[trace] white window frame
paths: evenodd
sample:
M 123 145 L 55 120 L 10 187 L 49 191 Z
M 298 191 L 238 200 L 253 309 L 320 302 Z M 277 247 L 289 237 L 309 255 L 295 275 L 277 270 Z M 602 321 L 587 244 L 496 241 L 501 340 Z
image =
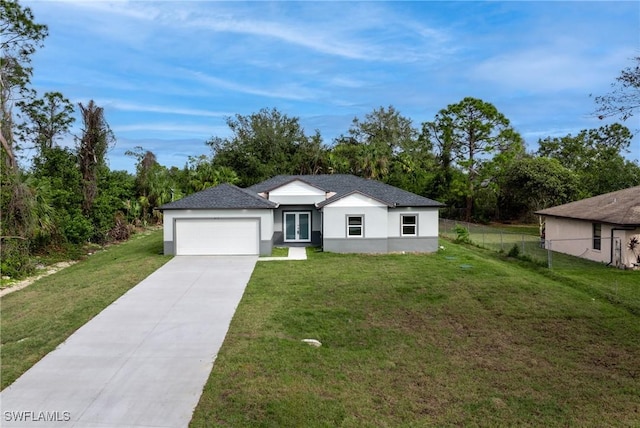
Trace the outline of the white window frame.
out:
M 400 214 L 400 236 L 405 237 L 418 237 L 418 224 L 419 218 L 418 214 L 412 213 Z M 404 220 L 407 217 L 414 217 L 416 223 L 410 224 L 405 224 Z M 404 228 L 406 226 L 413 226 L 415 232 L 411 233 L 405 233 Z
M 362 238 L 365 236 L 364 233 L 364 215 L 362 214 L 349 214 L 347 215 L 346 216 L 346 237 L 349 238 Z M 351 235 L 349 229 L 353 227 L 359 227 L 360 229 L 360 234 L 358 235 Z M 351 225 L 350 223 L 350 219 L 353 218 L 359 218 L 360 220 L 360 225 Z
M 592 249 L 596 251 L 601 251 L 602 243 L 602 224 L 600 223 L 593 223 L 592 226 L 592 235 L 593 233 L 592 242 Z

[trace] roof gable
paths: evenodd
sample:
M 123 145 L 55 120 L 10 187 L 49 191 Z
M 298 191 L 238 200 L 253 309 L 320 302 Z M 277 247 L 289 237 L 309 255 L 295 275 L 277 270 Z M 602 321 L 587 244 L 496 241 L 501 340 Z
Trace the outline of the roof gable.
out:
M 179 200 L 158 207 L 161 211 L 179 209 L 271 209 L 275 208 L 279 205 L 267 200 L 254 193 L 238 187 L 232 184 L 224 183 L 187 196 Z
M 635 226 L 640 225 L 640 186 L 630 188 L 621 190 L 545 209 L 536 212 L 536 214 L 548 216 L 569 218 L 594 222 L 605 223 L 627 226 Z
M 296 193 L 299 194 L 308 194 L 303 192 L 306 190 L 314 194 L 327 193 L 326 189 L 318 185 L 318 183 L 313 183 L 313 180 L 306 179 L 313 176 L 285 176 L 281 175 L 257 184 L 248 188 L 248 190 L 253 190 L 254 187 L 258 186 L 262 187 L 259 193 L 271 193 L 287 189 L 294 189 L 303 193 Z
M 326 191 L 310 184 L 302 180 L 298 179 L 294 179 L 288 182 L 269 191 L 268 190 L 269 195 L 276 195 L 299 196 L 322 196 L 326 195 Z
M 355 191 L 345 194 L 339 194 L 317 204 L 317 208 L 325 207 L 330 205 L 334 207 L 364 207 L 366 206 L 371 207 L 375 206 L 382 207 L 391 207 L 388 203 L 372 197 L 359 191 Z

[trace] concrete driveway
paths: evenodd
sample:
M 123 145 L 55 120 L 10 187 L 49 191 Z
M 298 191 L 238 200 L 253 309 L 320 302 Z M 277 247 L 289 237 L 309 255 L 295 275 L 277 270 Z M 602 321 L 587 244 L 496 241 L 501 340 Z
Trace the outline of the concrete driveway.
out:
M 187 427 L 234 313 L 257 261 L 255 256 L 184 256 L 174 258 L 115 302 L 78 330 L 56 349 L 46 356 L 0 394 L 0 427 Z

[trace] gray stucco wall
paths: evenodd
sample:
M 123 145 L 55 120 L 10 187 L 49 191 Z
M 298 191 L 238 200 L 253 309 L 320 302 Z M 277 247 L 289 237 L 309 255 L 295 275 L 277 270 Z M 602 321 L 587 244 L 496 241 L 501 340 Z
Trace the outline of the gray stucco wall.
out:
M 329 238 L 324 238 L 323 247 L 323 251 L 339 253 L 384 253 L 388 252 L 387 247 L 387 238 L 353 238 L 349 239 Z
M 273 245 L 271 240 L 261 240 L 260 242 L 260 246 L 259 250 L 261 256 L 270 256 L 272 252 Z
M 403 251 L 410 252 L 436 252 L 438 249 L 438 237 L 423 237 L 415 238 L 417 237 L 407 238 L 388 238 L 388 252 L 399 252 Z
M 408 252 L 419 252 L 426 253 L 438 251 L 438 237 L 426 237 L 424 238 L 378 238 L 346 239 L 324 238 L 323 250 L 328 252 L 343 253 L 380 253 L 399 252 L 403 251 Z
M 297 245 L 293 242 L 284 242 L 284 234 L 280 231 L 275 231 L 272 241 L 274 246 L 280 246 Z M 320 231 L 313 230 L 311 233 L 311 241 L 310 245 L 317 246 L 322 245 L 322 235 Z M 302 243 L 302 245 L 309 245 L 309 243 Z
M 261 240 L 259 246 L 260 256 L 270 256 L 272 252 L 273 244 L 271 240 Z M 175 255 L 175 247 L 173 241 L 164 241 L 163 249 L 164 255 Z

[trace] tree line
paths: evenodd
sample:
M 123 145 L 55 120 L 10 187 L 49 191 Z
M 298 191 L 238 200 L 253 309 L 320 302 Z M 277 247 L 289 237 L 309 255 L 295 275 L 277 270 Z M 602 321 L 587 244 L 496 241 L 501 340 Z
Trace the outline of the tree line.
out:
M 231 137 L 213 137 L 202 146 L 209 153 L 190 157 L 183 168 L 162 166 L 153 153 L 139 146 L 125 153 L 135 160 L 136 174 L 109 169 L 107 155 L 116 142 L 102 108 L 93 101 L 74 105 L 59 92 L 36 93 L 31 87 L 30 58 L 47 37 L 47 25 L 37 24 L 30 10 L 14 0 L 0 0 L 1 59 L 0 68 L 0 151 L 1 266 L 2 274 L 17 277 L 32 271 L 34 256 L 58 251 L 72 254 L 88 242 L 100 244 L 128 238 L 135 227 L 162 222 L 157 206 L 224 182 L 246 187 L 278 174 L 350 174 L 381 181 L 445 203 L 445 216 L 478 221 L 528 221 L 537 209 L 640 184 L 640 165 L 625 158 L 633 133 L 618 123 L 565 136 L 540 139 L 537 151 L 527 152 L 524 140 L 507 118 L 488 102 L 468 97 L 439 111 L 432 120 L 416 125 L 392 106 L 375 108 L 363 117 L 354 118 L 348 130 L 327 145 L 318 130 L 308 135 L 297 118 L 268 107 L 249 115 L 236 115 L 227 119 Z M 620 114 L 623 120 L 633 114 L 625 97 L 629 88 L 638 90 L 640 69 L 625 69 L 613 92 L 605 97 L 597 97 L 598 115 Z M 71 127 L 77 119 L 82 123 L 80 135 L 73 135 L 74 147 L 68 147 Z M 25 153 L 34 153 L 29 159 L 24 159 Z
M 618 123 L 581 131 L 575 135 L 539 139 L 537 151 L 527 151 L 522 137 L 511 125 L 509 120 L 490 103 L 468 97 L 439 111 L 433 119 L 417 127 L 392 106 L 378 108 L 360 118 L 354 118 L 349 129 L 330 145 L 324 145 L 318 130 L 312 135 L 306 135 L 297 118 L 288 116 L 275 109 L 264 109 L 247 116 L 237 115 L 226 120 L 233 136 L 226 138 L 214 137 L 206 143 L 212 151 L 206 162 L 214 170 L 221 168 L 229 169 L 237 174 L 236 184 L 246 187 L 278 174 L 329 174 L 344 173 L 381 181 L 445 203 L 444 215 L 469 221 L 531 221 L 536 210 L 640 184 L 640 164 L 625 158 L 633 137 L 628 128 Z

